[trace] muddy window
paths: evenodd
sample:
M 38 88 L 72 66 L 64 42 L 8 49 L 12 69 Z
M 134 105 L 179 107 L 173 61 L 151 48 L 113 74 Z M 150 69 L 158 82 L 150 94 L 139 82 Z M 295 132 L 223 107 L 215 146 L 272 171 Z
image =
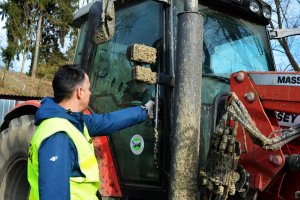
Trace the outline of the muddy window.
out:
M 157 48 L 159 42 L 162 38 L 162 33 L 163 13 L 162 4 L 152 1 L 146 1 L 146 2 L 123 8 L 116 10 L 116 24 L 115 35 L 109 43 L 103 44 L 98 46 L 94 54 L 90 72 L 91 86 L 92 93 L 90 106 L 93 111 L 100 113 L 104 113 L 113 111 L 130 106 L 142 105 L 155 96 L 155 86 L 137 82 L 132 79 L 132 71 L 133 63 L 129 62 L 126 57 L 126 53 L 127 47 L 134 43 L 143 44 Z M 159 174 L 154 165 L 153 144 L 154 139 L 153 132 L 153 126 L 151 121 L 146 122 L 124 130 L 117 134 L 112 133 L 110 139 L 115 163 L 118 163 L 119 177 L 122 184 L 133 183 L 138 184 L 155 183 L 159 183 Z M 158 70 L 159 66 L 145 66 L 152 67 L 153 72 Z

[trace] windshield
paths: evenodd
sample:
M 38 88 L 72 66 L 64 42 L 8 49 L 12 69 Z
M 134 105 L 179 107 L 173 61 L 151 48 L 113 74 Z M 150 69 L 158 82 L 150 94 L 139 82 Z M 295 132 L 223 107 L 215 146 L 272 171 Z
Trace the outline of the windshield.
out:
M 204 54 L 203 73 L 207 75 L 215 75 L 225 77 L 229 77 L 231 73 L 242 70 L 247 71 L 271 71 L 273 70 L 270 51 L 267 37 L 265 27 L 251 23 L 241 19 L 232 18 L 226 17 L 219 13 L 205 10 L 206 17 L 204 24 L 205 31 L 204 32 Z

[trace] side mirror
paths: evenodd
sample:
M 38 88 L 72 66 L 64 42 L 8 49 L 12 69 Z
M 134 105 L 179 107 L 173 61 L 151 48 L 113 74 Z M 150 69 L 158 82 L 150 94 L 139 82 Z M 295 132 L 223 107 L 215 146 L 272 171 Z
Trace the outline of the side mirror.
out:
M 79 10 L 74 14 L 72 25 L 78 28 L 82 25 L 83 22 L 87 21 L 87 26 L 86 35 L 84 39 L 84 45 L 81 58 L 80 64 L 83 68 L 87 70 L 88 62 L 95 46 L 104 43 L 108 42 L 113 36 L 115 31 L 115 12 L 113 0 L 96 0 L 91 3 L 85 6 Z
M 96 0 L 91 3 L 81 8 L 81 9 L 74 13 L 73 17 L 72 26 L 77 27 L 75 28 L 80 28 L 81 24 L 88 18 L 88 32 L 90 37 L 95 38 L 93 39 L 95 43 L 95 44 L 99 44 L 104 43 L 108 41 L 113 37 L 115 28 L 115 12 L 113 0 Z
M 115 12 L 114 5 L 112 0 L 103 0 L 101 1 L 96 2 L 90 7 L 89 14 L 88 23 L 90 35 L 89 35 L 91 40 L 97 45 L 107 42 L 113 37 L 115 28 Z

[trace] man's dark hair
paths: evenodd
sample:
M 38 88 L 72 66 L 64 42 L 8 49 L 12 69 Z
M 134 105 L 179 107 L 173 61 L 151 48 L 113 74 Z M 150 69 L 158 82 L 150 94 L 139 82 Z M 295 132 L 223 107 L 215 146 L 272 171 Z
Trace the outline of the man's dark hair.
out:
M 55 74 L 52 83 L 52 85 L 54 93 L 54 98 L 55 102 L 60 103 L 63 99 L 67 99 L 71 97 L 74 91 L 79 84 L 83 83 L 83 82 L 85 78 L 85 72 L 83 68 L 76 64 L 72 64 L 68 65 L 65 65 L 61 66 Z

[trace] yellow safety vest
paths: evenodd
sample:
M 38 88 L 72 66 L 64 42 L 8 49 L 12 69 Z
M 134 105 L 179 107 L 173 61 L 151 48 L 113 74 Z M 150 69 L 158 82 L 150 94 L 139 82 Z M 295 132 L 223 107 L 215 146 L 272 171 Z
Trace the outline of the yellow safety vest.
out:
M 98 200 L 96 193 L 99 187 L 99 171 L 97 161 L 94 152 L 92 141 L 88 133 L 86 126 L 84 124 L 84 135 L 72 124 L 68 120 L 61 118 L 49 118 L 51 119 L 44 120 L 38 127 L 31 141 L 28 154 L 28 180 L 31 187 L 29 200 L 39 200 L 39 186 L 38 179 L 39 175 L 38 166 L 39 165 L 38 158 L 38 151 L 40 146 L 45 139 L 56 133 L 61 131 L 66 132 L 75 145 L 77 150 L 79 166 L 81 171 L 86 177 L 70 177 L 70 192 L 71 200 Z

